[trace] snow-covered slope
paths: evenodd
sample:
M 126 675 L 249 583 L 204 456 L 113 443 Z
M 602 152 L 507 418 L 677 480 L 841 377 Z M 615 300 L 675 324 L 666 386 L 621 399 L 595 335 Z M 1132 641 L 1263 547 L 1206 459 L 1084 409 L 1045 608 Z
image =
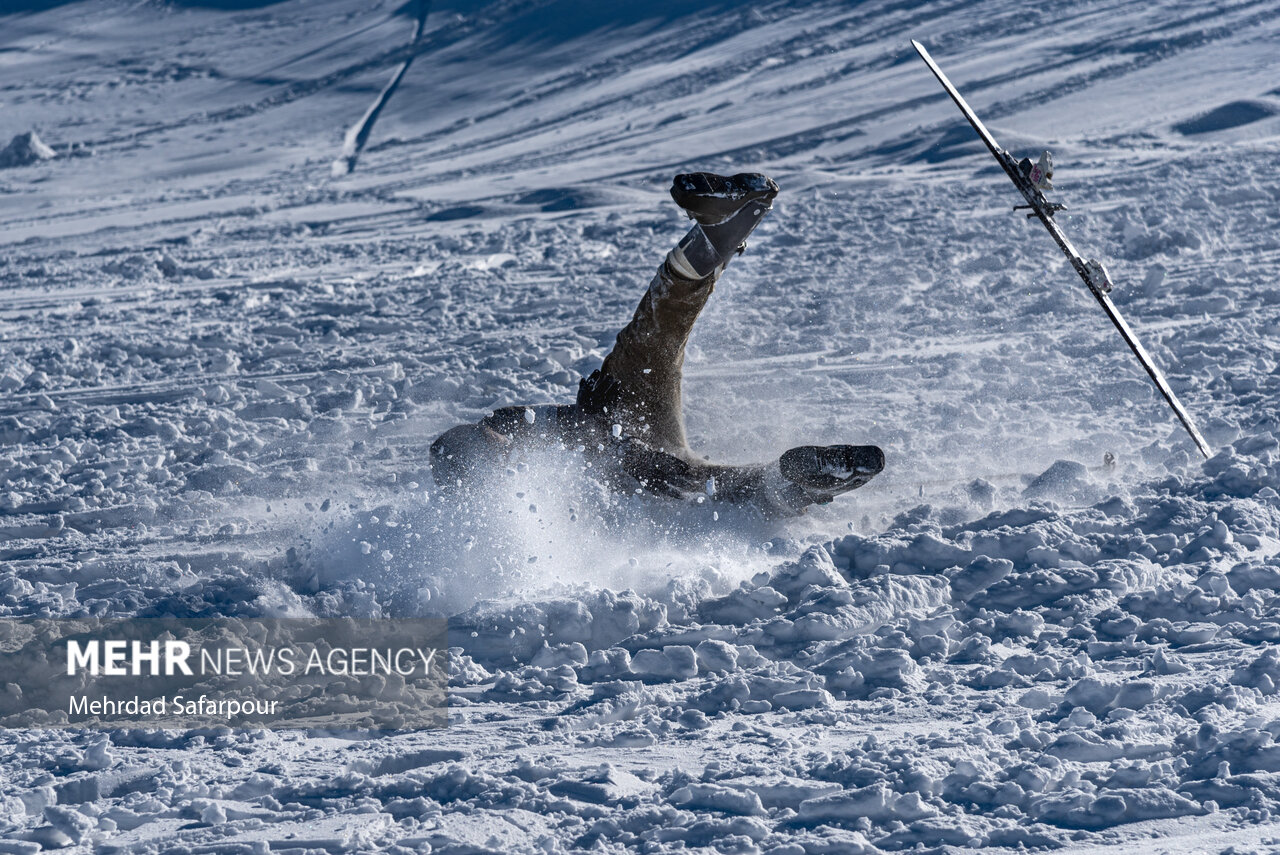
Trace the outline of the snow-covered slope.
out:
M 295 2 L 275 4 L 72 2 L 0 16 L 0 144 L 32 130 L 57 156 L 0 168 L 0 594 L 4 617 L 196 615 L 449 616 L 454 650 L 453 722 L 446 731 L 351 741 L 264 732 L 4 733 L 2 844 L 124 851 L 625 851 L 826 852 L 1020 846 L 1251 850 L 1276 838 L 1280 664 L 1280 446 L 1280 246 L 1275 167 L 1280 148 L 1280 5 L 1085 2 L 1032 10 L 1020 3 L 632 3 L 537 0 L 433 3 L 415 43 L 419 3 Z M 877 442 L 890 465 L 871 485 L 797 521 L 769 525 L 722 508 L 606 496 L 557 458 L 531 459 L 484 508 L 455 508 L 433 490 L 425 451 L 438 432 L 506 404 L 565 401 L 601 359 L 684 222 L 665 193 L 672 173 L 686 169 L 768 171 L 784 188 L 773 212 L 720 284 L 692 339 L 684 389 L 692 444 L 720 462 L 763 461 L 800 442 Z M 909 46 L 923 40 L 1004 145 L 1022 155 L 1054 150 L 1062 221 L 1081 250 L 1105 259 L 1119 287 L 1114 296 L 1218 452 L 1204 464 L 1048 237 L 1009 208 L 1019 199 Z M 347 175 L 333 176 L 347 138 L 412 56 Z

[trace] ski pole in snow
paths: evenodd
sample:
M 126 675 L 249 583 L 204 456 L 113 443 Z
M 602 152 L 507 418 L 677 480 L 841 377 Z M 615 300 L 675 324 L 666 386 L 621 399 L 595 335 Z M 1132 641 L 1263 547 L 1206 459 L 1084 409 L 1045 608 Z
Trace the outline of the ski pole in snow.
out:
M 1039 219 L 1108 316 L 1205 458 L 1210 456 L 1210 448 L 1161 372 L 1109 297 L 1113 285 L 1106 269 L 1099 261 L 1083 259 L 1054 219 L 1054 214 L 1065 206 L 1047 201 L 1042 191 L 1052 189 L 1053 162 L 1051 154 L 1046 151 L 1034 165 L 1028 158 L 1019 162 L 1007 151 L 1001 148 L 958 91 L 934 61 L 922 44 L 912 39 L 913 46 L 1028 203 L 1015 209 L 1030 209 L 1029 218 L 1034 217 Z

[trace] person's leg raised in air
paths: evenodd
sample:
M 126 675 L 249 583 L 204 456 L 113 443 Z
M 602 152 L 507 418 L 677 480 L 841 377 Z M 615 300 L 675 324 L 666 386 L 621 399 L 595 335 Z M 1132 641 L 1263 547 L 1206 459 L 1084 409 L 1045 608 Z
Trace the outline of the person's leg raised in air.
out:
M 696 224 L 667 256 L 642 299 L 630 323 L 618 334 L 614 348 L 597 371 L 581 382 L 577 405 L 587 412 L 606 413 L 629 434 L 659 450 L 681 457 L 691 456 L 686 443 L 681 401 L 681 382 L 686 343 L 693 326 L 726 265 L 744 247 L 745 241 L 769 210 L 779 188 L 770 178 L 759 174 L 740 174 L 728 177 L 707 173 L 677 174 L 670 194 Z

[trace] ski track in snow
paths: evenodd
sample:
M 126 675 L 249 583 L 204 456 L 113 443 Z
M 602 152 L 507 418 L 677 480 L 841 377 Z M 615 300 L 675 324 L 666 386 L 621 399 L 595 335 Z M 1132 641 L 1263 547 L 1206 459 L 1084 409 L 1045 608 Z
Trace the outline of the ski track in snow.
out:
M 0 606 L 3 616 L 449 616 L 452 720 L 449 729 L 361 740 L 258 731 L 0 732 L 0 849 L 119 852 L 601 851 L 838 852 L 1041 848 L 1070 851 L 1272 851 L 1280 839 L 1280 494 L 1280 216 L 1275 165 L 1280 144 L 1280 4 L 1092 1 L 1033 10 L 1015 2 L 724 2 L 703 7 L 531 0 L 436 4 L 352 174 L 331 178 L 332 152 L 405 59 L 404 36 L 417 6 L 326 0 L 233 10 L 109 1 L 0 15 L 0 143 L 33 129 L 58 157 L 0 171 Z M 482 507 L 452 507 L 434 492 L 425 453 L 438 432 L 508 404 L 566 401 L 606 353 L 656 266 L 687 225 L 665 194 L 672 172 L 766 170 L 783 186 L 774 211 L 721 282 L 690 343 L 685 389 L 691 444 L 719 462 L 763 461 L 798 443 L 878 442 L 889 468 L 867 487 L 787 524 L 766 524 L 721 507 L 604 495 L 557 455 L 532 455 Z M 910 48 L 912 36 L 927 46 L 1003 145 L 1022 156 L 1054 151 L 1064 227 L 1082 252 L 1109 264 L 1117 302 L 1217 452 L 1205 464 L 1044 231 L 1009 209 L 1019 198 Z
M 350 128 L 345 136 L 340 157 L 335 160 L 331 168 L 331 174 L 335 177 L 343 177 L 354 169 L 360 153 L 372 132 L 377 119 L 410 69 L 414 58 L 414 51 L 417 47 L 424 31 L 429 5 L 425 0 L 419 1 L 413 38 L 409 47 L 410 53 L 386 87 L 380 92 L 377 98 L 358 122 Z

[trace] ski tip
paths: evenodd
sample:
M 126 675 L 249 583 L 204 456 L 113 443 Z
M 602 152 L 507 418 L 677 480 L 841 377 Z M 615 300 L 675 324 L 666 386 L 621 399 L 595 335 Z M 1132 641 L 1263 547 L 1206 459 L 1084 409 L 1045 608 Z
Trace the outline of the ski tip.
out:
M 923 44 L 917 40 L 911 39 L 911 43 L 919 56 L 932 68 L 937 69 L 933 59 Z

